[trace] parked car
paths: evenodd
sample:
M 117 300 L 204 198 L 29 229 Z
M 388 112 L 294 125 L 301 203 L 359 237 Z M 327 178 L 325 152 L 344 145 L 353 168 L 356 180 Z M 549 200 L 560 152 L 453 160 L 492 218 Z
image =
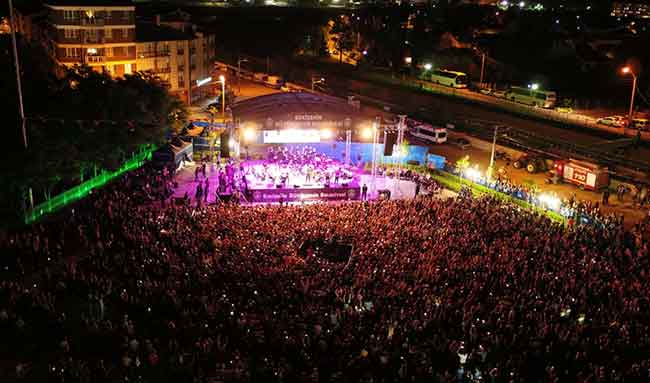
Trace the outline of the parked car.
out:
M 639 130 L 644 131 L 650 130 L 650 120 L 643 118 L 634 118 L 632 121 L 632 127 Z
M 471 147 L 470 141 L 464 138 L 458 138 L 454 140 L 452 140 L 450 141 L 452 145 L 456 146 L 461 149 L 464 150 L 465 150 Z
M 563 113 L 573 113 L 573 109 L 570 107 L 556 107 L 555 110 L 556 112 Z
M 607 126 L 621 127 L 625 125 L 626 121 L 626 118 L 622 116 L 614 115 L 615 116 L 610 116 L 597 119 L 596 123 L 599 124 Z
M 280 89 L 284 84 L 285 83 L 283 78 L 279 76 L 267 76 L 265 80 L 264 81 L 264 85 L 270 87 L 278 89 Z
M 483 94 L 498 98 L 505 98 L 505 91 L 503 90 L 490 89 L 486 88 L 483 88 L 478 91 L 482 94 Z

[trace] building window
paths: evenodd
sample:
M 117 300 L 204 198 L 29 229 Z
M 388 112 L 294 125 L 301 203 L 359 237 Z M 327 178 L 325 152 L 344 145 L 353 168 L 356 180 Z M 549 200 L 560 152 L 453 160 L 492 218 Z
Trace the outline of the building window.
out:
M 67 21 L 71 21 L 76 19 L 77 18 L 76 11 L 70 10 L 64 10 L 63 12 L 64 20 Z
M 112 29 L 110 28 L 105 28 L 104 31 L 105 38 L 107 41 L 112 39 Z
M 184 76 L 182 71 L 179 71 L 177 80 L 178 82 L 178 86 L 179 88 L 184 87 Z
M 79 48 L 65 48 L 65 56 L 68 57 L 72 58 L 81 57 L 81 49 Z
M 78 39 L 79 33 L 79 31 L 75 29 L 71 29 L 67 28 L 65 30 L 64 28 L 64 33 L 65 39 Z
M 113 55 L 116 57 L 123 57 L 127 55 L 125 47 L 113 47 Z

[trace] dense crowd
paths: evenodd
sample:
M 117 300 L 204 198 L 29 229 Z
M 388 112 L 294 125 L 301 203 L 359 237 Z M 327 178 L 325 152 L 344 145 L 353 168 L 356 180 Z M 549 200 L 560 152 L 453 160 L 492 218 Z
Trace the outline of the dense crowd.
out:
M 77 205 L 67 216 L 1 237 L 0 247 L 3 254 L 3 276 L 0 286 L 0 364 L 3 382 L 18 380 L 45 382 L 201 382 L 205 381 L 298 382 L 442 382 L 471 381 L 502 382 L 647 382 L 650 377 L 650 344 L 648 223 L 640 223 L 632 231 L 583 225 L 569 230 L 540 216 L 489 198 L 474 198 L 466 191 L 449 200 L 424 195 L 410 200 L 290 206 L 244 206 L 224 204 L 195 208 L 164 203 L 170 180 L 141 169 Z M 335 262 L 298 251 L 304 242 L 320 240 L 352 245 L 348 262 Z

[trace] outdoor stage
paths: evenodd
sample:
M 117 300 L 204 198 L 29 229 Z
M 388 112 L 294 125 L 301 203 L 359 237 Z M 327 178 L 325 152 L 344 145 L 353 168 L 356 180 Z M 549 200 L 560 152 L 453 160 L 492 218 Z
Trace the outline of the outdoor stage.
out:
M 317 153 L 310 153 L 304 158 L 279 158 L 242 162 L 241 167 L 243 169 L 247 193 L 246 197 L 249 202 L 284 202 L 307 201 L 355 200 L 361 198 L 361 187 L 360 180 L 362 173 L 356 166 L 346 166 L 339 162 L 328 158 Z
M 391 199 L 399 199 L 412 198 L 415 193 L 415 184 L 410 181 L 380 176 L 376 177 L 373 189 L 372 176 L 368 174 L 360 174 L 357 182 L 353 186 L 343 187 L 332 187 L 326 188 L 322 187 L 300 188 L 263 188 L 252 191 L 263 194 L 256 197 L 257 202 L 247 201 L 242 203 L 255 204 L 277 204 L 280 200 L 280 195 L 283 195 L 283 201 L 287 203 L 311 203 L 321 201 L 325 202 L 330 201 L 361 200 L 361 186 L 365 183 L 368 187 L 367 199 L 372 200 L 378 199 L 380 190 L 388 190 L 391 194 Z M 176 174 L 175 179 L 178 185 L 174 192 L 174 198 L 183 198 L 186 193 L 193 202 L 197 185 L 194 174 L 195 167 L 201 165 L 193 165 L 184 168 Z M 216 166 L 209 164 L 206 168 L 206 176 L 210 185 L 209 193 L 206 203 L 211 204 L 216 203 L 215 191 L 219 181 Z M 198 181 L 204 183 L 205 179 L 201 176 Z M 347 193 L 355 193 L 353 195 Z

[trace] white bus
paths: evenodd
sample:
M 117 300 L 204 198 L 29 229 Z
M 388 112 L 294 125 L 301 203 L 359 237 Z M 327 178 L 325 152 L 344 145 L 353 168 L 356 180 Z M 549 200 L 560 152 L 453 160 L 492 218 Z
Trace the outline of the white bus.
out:
M 439 144 L 447 142 L 447 129 L 439 127 L 434 127 L 430 125 L 426 124 L 416 124 L 409 126 L 409 133 L 411 136 L 419 138 L 429 142 Z
M 548 91 L 536 90 L 528 88 L 515 86 L 507 90 L 505 94 L 505 98 L 511 101 L 533 106 L 547 108 L 554 108 L 557 100 L 556 92 Z
M 451 87 L 458 88 L 467 88 L 467 84 L 468 82 L 466 74 L 461 72 L 445 70 L 436 70 L 431 72 L 430 77 L 430 81 L 434 83 Z

